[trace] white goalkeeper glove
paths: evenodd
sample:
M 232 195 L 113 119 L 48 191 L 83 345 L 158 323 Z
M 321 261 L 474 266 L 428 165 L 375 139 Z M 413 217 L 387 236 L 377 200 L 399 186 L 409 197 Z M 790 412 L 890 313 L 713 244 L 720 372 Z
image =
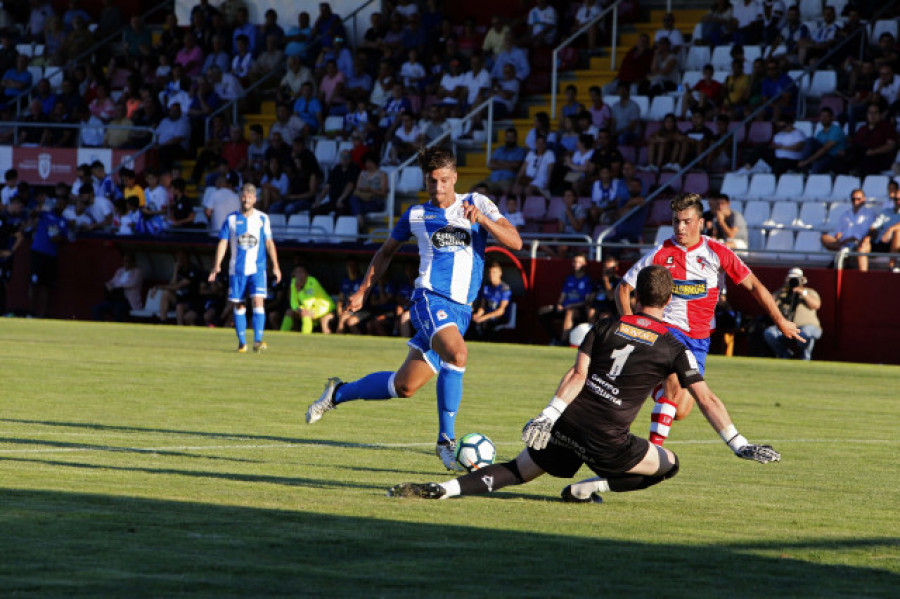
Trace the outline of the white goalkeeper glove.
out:
M 781 455 L 769 445 L 750 444 L 746 438 L 739 434 L 733 424 L 728 426 L 720 432 L 720 436 L 730 447 L 737 457 L 744 459 L 756 461 L 763 464 L 771 462 L 776 462 L 781 460 Z
M 556 422 L 568 405 L 565 401 L 555 396 L 539 415 L 530 421 L 524 426 L 522 434 L 522 439 L 528 447 L 537 450 L 543 449 L 548 445 L 553 427 Z

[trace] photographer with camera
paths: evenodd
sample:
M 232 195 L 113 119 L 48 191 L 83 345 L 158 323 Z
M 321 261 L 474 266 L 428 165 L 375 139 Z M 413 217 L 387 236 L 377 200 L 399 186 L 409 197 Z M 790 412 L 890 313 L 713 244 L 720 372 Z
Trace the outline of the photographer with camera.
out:
M 814 290 L 806 286 L 807 282 L 801 269 L 796 267 L 789 270 L 783 286 L 773 294 L 777 305 L 784 316 L 795 323 L 800 329 L 800 334 L 807 341 L 801 345 L 787 339 L 774 324 L 764 331 L 765 340 L 779 358 L 790 358 L 795 357 L 810 361 L 815 341 L 820 338 L 823 332 L 817 316 L 817 311 L 821 305 L 820 295 Z

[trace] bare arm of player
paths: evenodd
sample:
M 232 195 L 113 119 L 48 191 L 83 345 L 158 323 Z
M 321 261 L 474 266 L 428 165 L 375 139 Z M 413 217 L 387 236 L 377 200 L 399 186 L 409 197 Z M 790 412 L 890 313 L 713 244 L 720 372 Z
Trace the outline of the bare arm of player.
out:
M 793 322 L 788 320 L 783 316 L 770 292 L 763 286 L 755 275 L 751 272 L 740 284 L 748 290 L 786 338 L 797 340 L 802 343 L 806 342 L 800 333 L 799 327 Z
M 221 269 L 221 263 L 226 253 L 228 246 L 228 239 L 220 239 L 217 246 L 216 255 L 214 260 L 213 267 L 208 278 L 208 282 L 214 282 Z
M 616 289 L 615 296 L 615 300 L 618 311 L 622 315 L 629 315 L 633 313 L 631 307 L 631 293 L 634 288 L 624 281 L 620 281 Z
M 582 351 L 578 351 L 575 363 L 563 377 L 554 396 L 560 399 L 567 405 L 571 403 L 584 386 L 587 377 L 590 364 L 590 356 Z
M 478 224 L 483 227 L 503 246 L 513 251 L 519 251 L 522 247 L 522 241 L 514 225 L 504 218 L 494 221 L 486 216 L 472 203 L 465 203 L 463 206 L 465 216 L 471 223 Z
M 363 281 L 358 290 L 347 299 L 346 308 L 352 312 L 356 312 L 362 309 L 368 294 L 375 284 L 385 273 L 393 257 L 401 246 L 400 242 L 390 236 L 379 249 L 374 256 L 363 278 Z
M 705 381 L 699 381 L 689 386 L 688 390 L 696 401 L 705 417 L 714 430 L 718 433 L 725 429 L 732 424 L 730 417 L 724 404 L 712 391 Z
M 278 259 L 276 247 L 272 239 L 266 239 L 266 245 L 267 253 L 271 260 L 273 265 L 272 271 L 277 284 L 281 281 L 282 275 Z

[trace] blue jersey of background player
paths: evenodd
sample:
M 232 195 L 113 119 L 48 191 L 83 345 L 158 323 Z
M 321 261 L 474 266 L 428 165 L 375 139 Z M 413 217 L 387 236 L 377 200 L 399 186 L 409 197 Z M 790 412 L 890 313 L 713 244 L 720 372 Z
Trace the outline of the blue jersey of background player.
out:
M 322 396 L 309 407 L 306 416 L 307 423 L 314 423 L 338 404 L 357 399 L 381 400 L 411 396 L 437 373 L 437 388 L 439 431 L 436 452 L 447 469 L 458 470 L 453 454 L 455 446 L 455 419 L 462 397 L 462 380 L 467 361 L 467 350 L 463 337 L 471 317 L 471 304 L 478 294 L 483 270 L 484 254 L 488 232 L 503 246 L 513 250 L 521 249 L 522 242 L 514 226 L 500 214 L 496 206 L 487 197 L 477 194 L 456 194 L 457 173 L 455 157 L 447 149 L 429 148 L 420 152 L 419 159 L 430 201 L 407 210 L 370 263 L 360 289 L 349 298 L 348 308 L 353 311 L 361 310 L 374 285 L 386 272 L 391 260 L 404 242 L 413 236 L 418 246 L 420 261 L 410 312 L 416 333 L 408 343 L 410 349 L 404 364 L 395 372 L 377 372 L 345 385 L 338 377 L 329 379 Z
M 257 198 L 255 185 L 248 183 L 243 186 L 241 192 L 241 211 L 230 214 L 225 220 L 219 234 L 219 241 L 213 268 L 208 278 L 209 283 L 215 281 L 226 253 L 230 248 L 231 254 L 229 265 L 229 300 L 234 306 L 234 323 L 239 342 L 238 352 L 246 353 L 246 309 L 243 304 L 243 299 L 248 292 L 252 299 L 253 307 L 252 325 L 254 332 L 254 351 L 261 351 L 267 348 L 263 340 L 263 332 L 265 325 L 265 313 L 264 302 L 268 292 L 266 280 L 266 264 L 267 256 L 271 258 L 276 282 L 280 282 L 281 274 L 268 216 L 254 208 Z

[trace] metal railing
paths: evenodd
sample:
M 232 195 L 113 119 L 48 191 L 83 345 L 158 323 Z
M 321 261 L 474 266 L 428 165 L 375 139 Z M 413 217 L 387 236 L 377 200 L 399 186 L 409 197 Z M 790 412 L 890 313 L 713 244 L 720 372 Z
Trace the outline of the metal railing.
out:
M 552 53 L 551 82 L 551 119 L 557 119 L 556 113 L 558 90 L 558 56 L 560 51 L 572 44 L 575 40 L 586 32 L 595 25 L 610 12 L 613 12 L 611 36 L 611 45 L 610 70 L 614 71 L 616 67 L 618 24 L 618 8 L 622 0 L 616 0 L 615 4 L 610 5 L 594 18 L 585 24 L 556 47 L 554 49 Z
M 396 190 L 397 183 L 401 169 L 407 167 L 417 160 L 418 155 L 414 154 L 405 160 L 395 169 L 389 173 L 389 187 L 385 205 L 388 219 L 388 229 L 392 228 L 394 223 Z M 486 136 L 486 163 L 489 162 L 492 143 L 493 129 L 493 98 L 488 98 L 469 112 L 458 124 L 462 125 L 476 118 L 482 110 L 487 109 L 487 122 L 485 126 Z M 432 147 L 442 142 L 449 137 L 452 138 L 453 129 L 449 129 L 428 143 L 425 147 Z
M 123 30 L 121 29 L 108 35 L 102 39 L 96 42 L 89 48 L 73 58 L 68 59 L 64 65 L 56 67 L 64 73 L 70 68 L 78 64 L 84 58 L 92 55 L 105 45 L 117 37 L 120 38 L 123 36 Z M 174 7 L 174 0 L 165 0 L 138 16 L 143 21 L 148 17 L 168 6 Z M 22 95 L 28 98 L 36 87 L 39 81 L 34 81 L 32 86 L 25 90 Z M 20 117 L 20 108 L 17 108 L 16 117 Z
M 74 124 L 42 123 L 30 123 L 18 121 L 0 121 L 0 130 L 13 129 L 13 146 L 19 145 L 19 129 L 74 129 L 78 131 L 78 138 L 75 147 L 106 147 L 101 144 L 100 146 L 85 146 L 81 144 L 81 131 L 86 130 L 125 130 L 149 133 L 152 141 L 150 145 L 155 144 L 157 137 L 155 129 L 149 127 L 135 126 L 106 125 L 102 124 L 98 125 L 82 123 Z M 124 150 L 137 148 L 114 148 Z
M 287 57 L 282 57 L 282 60 L 274 67 L 248 87 L 242 90 L 242 95 L 227 102 L 212 112 L 205 118 L 204 125 L 204 141 L 209 142 L 210 126 L 213 118 L 217 115 L 229 109 L 232 113 L 231 124 L 237 124 L 238 120 L 238 104 L 247 98 L 249 93 L 262 86 L 262 84 L 274 76 L 280 76 L 286 71 L 285 66 L 287 61 Z
M 781 95 L 771 98 L 759 106 L 743 119 L 738 127 L 731 127 L 728 132 L 679 170 L 672 173 L 669 180 L 673 180 L 683 176 L 689 171 L 708 157 L 711 153 L 730 141 L 732 145 L 732 169 L 736 168 L 737 148 L 738 139 L 735 134 L 739 127 L 745 128 L 769 107 L 780 99 Z M 827 63 L 838 51 L 866 29 L 862 26 L 850 35 L 839 42 L 813 65 L 805 68 L 803 73 L 796 77 L 793 81 L 793 86 L 797 91 L 799 104 L 802 93 L 802 80 L 809 76 L 822 65 Z M 662 185 L 647 195 L 643 203 L 634 207 L 605 230 L 598 235 L 596 242 L 598 246 L 597 254 L 598 260 L 602 258 L 602 246 L 606 237 L 613 233 L 617 225 L 621 225 L 636 213 L 646 207 L 651 206 L 653 202 L 668 186 Z M 873 22 L 880 15 L 895 6 L 899 0 L 892 0 L 885 5 L 872 17 Z M 758 252 L 761 250 L 752 250 Z
M 357 22 L 358 14 L 364 9 L 375 2 L 377 0 L 368 0 L 352 12 L 341 20 L 344 25 L 345 35 L 348 28 L 347 23 L 352 20 L 352 30 L 355 35 L 357 28 Z

